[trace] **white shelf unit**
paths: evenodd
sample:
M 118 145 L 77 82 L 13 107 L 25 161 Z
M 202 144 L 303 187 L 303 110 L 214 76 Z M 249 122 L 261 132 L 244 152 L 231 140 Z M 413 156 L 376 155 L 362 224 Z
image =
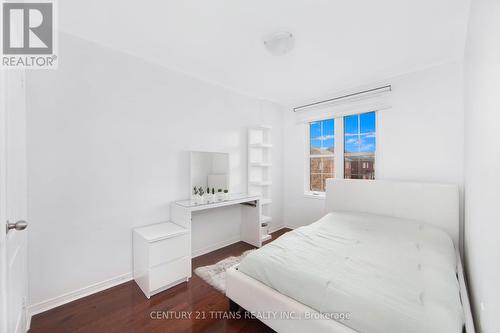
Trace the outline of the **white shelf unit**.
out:
M 260 125 L 248 128 L 248 195 L 260 195 L 262 199 L 260 201 L 262 214 L 260 218 L 261 226 L 261 240 L 264 241 L 271 239 L 271 235 L 268 234 L 269 227 L 262 227 L 263 223 L 269 224 L 272 219 L 270 215 L 272 201 L 271 196 L 272 183 L 271 179 L 272 161 L 272 148 L 271 135 L 272 127 L 267 125 Z
M 261 201 L 261 205 L 267 205 L 272 203 L 272 199 L 268 198 L 263 199 Z
M 253 162 L 249 164 L 252 166 L 261 167 L 271 167 L 272 165 L 272 163 L 267 163 L 257 162 Z
M 249 182 L 250 185 L 255 186 L 265 187 L 266 186 L 270 186 L 273 184 L 269 181 L 263 181 L 253 180 Z
M 272 144 L 266 143 L 257 143 L 255 144 L 250 144 L 250 147 L 255 148 L 272 148 Z

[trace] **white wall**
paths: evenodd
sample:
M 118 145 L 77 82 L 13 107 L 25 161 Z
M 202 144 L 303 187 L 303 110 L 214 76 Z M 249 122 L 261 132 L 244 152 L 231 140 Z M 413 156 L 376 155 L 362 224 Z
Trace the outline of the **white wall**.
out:
M 465 254 L 477 328 L 479 332 L 488 333 L 500 332 L 500 294 L 498 286 L 500 279 L 500 156 L 500 96 L 499 92 L 500 64 L 500 45 L 498 40 L 500 28 L 500 3 L 496 0 L 474 0 L 471 5 L 471 12 L 466 50 L 465 67 L 465 191 Z
M 29 245 L 31 304 L 36 304 L 69 292 L 131 272 L 131 228 L 169 219 L 169 202 L 189 197 L 189 150 L 230 152 L 232 190 L 246 192 L 247 151 L 247 126 L 265 123 L 273 125 L 273 142 L 277 151 L 281 151 L 283 111 L 277 104 L 265 103 L 261 113 L 258 100 L 196 80 L 139 59 L 66 34 L 60 34 L 60 67 L 55 71 L 30 71 L 27 80 L 27 129 L 30 241 Z M 282 223 L 282 193 L 281 155 L 274 154 L 272 227 Z
M 393 78 L 383 83 L 392 84 L 392 109 L 379 111 L 378 124 L 378 131 L 376 175 L 378 179 L 407 180 L 463 184 L 463 132 L 462 65 L 458 63 L 450 63 L 421 71 Z M 305 125 L 296 123 L 294 114 L 291 110 L 286 113 L 285 127 L 284 176 L 284 220 L 287 225 L 299 226 L 311 223 L 323 215 L 324 200 L 304 197 L 304 177 Z

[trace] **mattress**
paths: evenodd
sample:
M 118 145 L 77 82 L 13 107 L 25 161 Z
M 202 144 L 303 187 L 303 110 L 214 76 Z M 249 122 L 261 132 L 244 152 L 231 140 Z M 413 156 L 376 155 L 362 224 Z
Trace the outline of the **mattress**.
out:
M 413 221 L 361 213 L 335 212 L 325 216 L 313 224 L 299 228 L 285 234 L 271 243 L 247 255 L 238 266 L 238 270 L 289 297 L 310 307 L 359 332 L 366 333 L 460 333 L 464 319 L 459 293 L 459 286 L 456 276 L 456 260 L 453 242 L 445 232 L 431 226 Z

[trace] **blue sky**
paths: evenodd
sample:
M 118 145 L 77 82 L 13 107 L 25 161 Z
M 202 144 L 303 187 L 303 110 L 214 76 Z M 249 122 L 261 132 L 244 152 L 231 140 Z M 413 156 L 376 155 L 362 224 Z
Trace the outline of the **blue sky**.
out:
M 363 114 L 344 117 L 344 135 L 345 152 L 375 152 L 376 143 L 375 130 L 375 111 Z M 334 145 L 334 121 L 333 119 L 310 123 L 310 133 L 311 147 L 328 149 Z
M 333 147 L 334 143 L 334 119 L 329 119 L 331 120 L 327 120 L 311 123 L 310 126 L 310 134 L 311 146 L 317 148 L 321 148 L 327 149 Z

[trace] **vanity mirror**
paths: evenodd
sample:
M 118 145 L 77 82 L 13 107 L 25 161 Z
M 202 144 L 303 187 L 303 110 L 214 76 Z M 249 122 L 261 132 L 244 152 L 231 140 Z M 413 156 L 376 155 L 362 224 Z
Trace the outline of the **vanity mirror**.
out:
M 223 200 L 229 189 L 229 153 L 207 152 L 202 152 L 192 151 L 190 154 L 190 192 L 193 200 L 202 199 L 197 197 L 204 197 L 202 201 L 214 201 Z M 195 193 L 195 189 L 201 189 L 204 195 L 200 196 L 199 193 Z

